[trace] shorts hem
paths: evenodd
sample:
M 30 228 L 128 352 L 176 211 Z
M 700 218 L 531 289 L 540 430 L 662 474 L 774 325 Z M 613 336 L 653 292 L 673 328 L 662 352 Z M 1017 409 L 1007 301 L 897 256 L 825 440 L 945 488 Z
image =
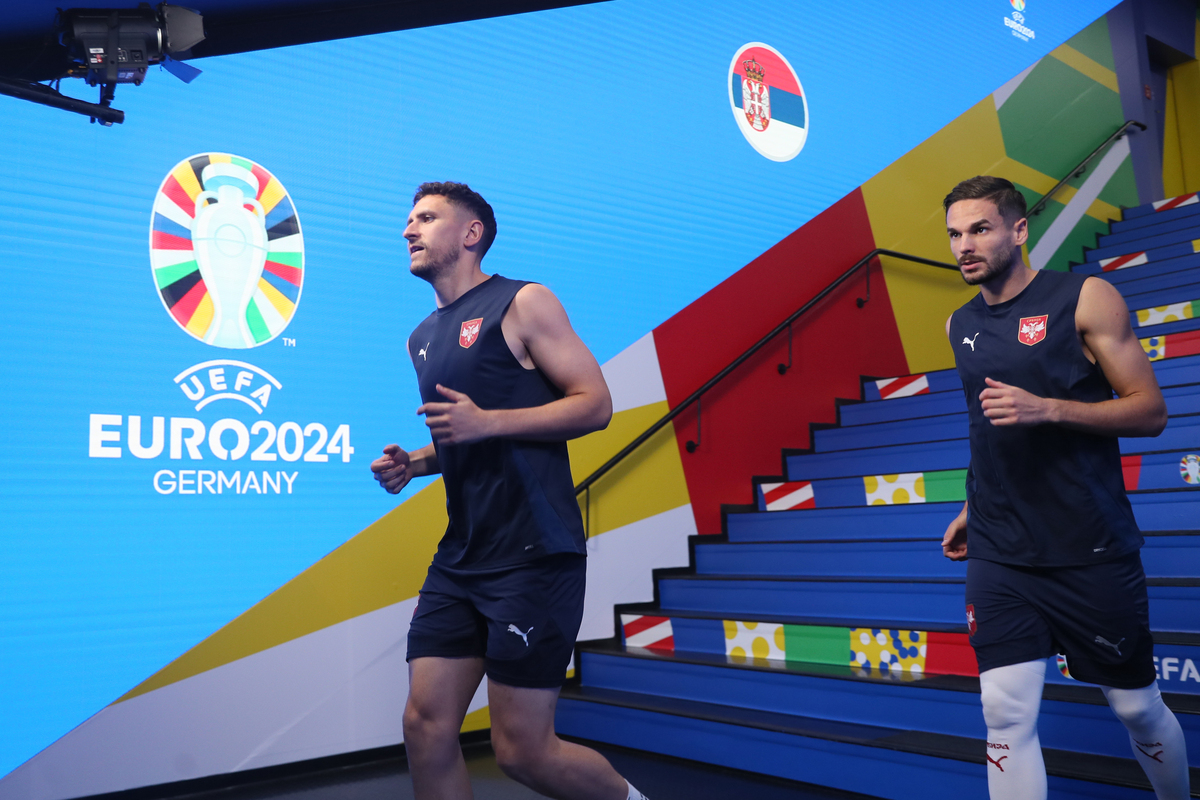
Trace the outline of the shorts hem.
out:
M 445 651 L 434 650 L 428 651 L 409 652 L 406 656 L 406 663 L 411 663 L 412 659 L 429 657 L 436 658 L 460 659 L 473 658 L 484 659 L 485 655 L 481 653 L 464 653 L 460 651 Z
M 1151 664 L 1144 665 L 1147 667 L 1145 675 L 1139 676 L 1135 674 L 1131 674 L 1136 667 L 1131 668 L 1127 665 L 1122 665 L 1121 671 L 1125 674 L 1117 675 L 1106 675 L 1104 670 L 1095 666 L 1093 662 L 1082 659 L 1072 660 L 1071 655 L 1067 653 L 1067 664 L 1072 678 L 1079 682 L 1110 688 L 1131 690 L 1144 688 L 1153 684 L 1157 681 L 1157 675 Z
M 973 645 L 978 667 L 980 673 L 997 668 L 1049 658 L 1055 654 L 1052 649 L 1048 649 L 1045 645 L 1034 638 L 1027 638 L 984 646 L 982 655 L 980 647 Z M 989 654 L 989 650 L 1003 651 Z
M 567 679 L 565 676 L 561 679 L 555 680 L 536 680 L 516 678 L 511 676 L 495 674 L 490 668 L 486 672 L 488 678 L 498 683 L 516 688 L 551 689 L 561 688 L 566 683 Z

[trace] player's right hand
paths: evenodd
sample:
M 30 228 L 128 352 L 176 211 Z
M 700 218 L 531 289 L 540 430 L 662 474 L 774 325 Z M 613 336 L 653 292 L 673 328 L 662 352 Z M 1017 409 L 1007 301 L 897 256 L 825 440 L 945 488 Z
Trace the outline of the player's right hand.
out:
M 942 546 L 944 556 L 952 560 L 958 561 L 967 560 L 967 529 L 968 507 L 965 503 L 962 512 L 950 523 L 943 537 Z
M 372 462 L 371 469 L 375 478 L 386 491 L 393 494 L 399 493 L 412 478 L 409 453 L 402 449 L 397 444 L 388 444 L 383 451 L 383 455 Z

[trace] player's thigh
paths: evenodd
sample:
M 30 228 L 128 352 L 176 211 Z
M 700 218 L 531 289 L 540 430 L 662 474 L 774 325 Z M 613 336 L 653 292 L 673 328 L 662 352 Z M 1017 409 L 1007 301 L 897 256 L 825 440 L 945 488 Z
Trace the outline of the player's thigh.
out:
M 405 716 L 406 725 L 421 724 L 437 728 L 448 727 L 453 729 L 456 735 L 470 703 L 483 677 L 484 671 L 484 660 L 479 657 L 445 658 L 438 657 L 418 657 L 409 661 L 409 695 Z
M 507 751 L 510 757 L 518 755 L 531 755 L 547 745 L 554 737 L 554 718 L 559 691 L 559 687 L 543 688 L 518 687 L 506 684 L 489 678 L 488 684 L 489 706 L 493 742 L 498 752 Z

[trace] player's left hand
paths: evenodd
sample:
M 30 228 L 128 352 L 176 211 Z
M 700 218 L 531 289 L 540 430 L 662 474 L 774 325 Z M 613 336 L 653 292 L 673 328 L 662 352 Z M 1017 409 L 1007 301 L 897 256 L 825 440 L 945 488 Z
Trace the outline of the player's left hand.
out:
M 430 430 L 433 439 L 440 444 L 464 444 L 478 441 L 492 435 L 489 427 L 490 412 L 479 408 L 466 394 L 453 390 L 438 384 L 437 391 L 452 402 L 443 403 L 425 403 L 417 409 L 417 414 L 426 416 L 425 423 Z
M 987 386 L 979 395 L 984 414 L 995 426 L 1024 426 L 1041 424 L 1052 421 L 1050 414 L 1052 403 L 1045 398 L 1038 397 L 1020 388 L 1008 385 L 990 378 L 984 378 Z

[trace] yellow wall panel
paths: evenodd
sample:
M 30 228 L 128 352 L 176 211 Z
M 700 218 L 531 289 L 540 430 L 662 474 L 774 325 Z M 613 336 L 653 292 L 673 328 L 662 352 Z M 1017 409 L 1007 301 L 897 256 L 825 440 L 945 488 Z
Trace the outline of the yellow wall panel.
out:
M 669 423 L 652 438 L 631 454 L 592 487 L 587 519 L 589 535 L 593 536 L 686 504 L 690 501 L 673 425 Z M 669 411 L 668 403 L 663 401 L 617 413 L 607 429 L 569 443 L 574 480 L 576 485 Z M 586 497 L 580 497 L 580 506 L 583 511 L 589 504 Z
M 1164 126 L 1163 180 L 1165 196 L 1170 197 L 1200 190 L 1200 61 L 1193 60 L 1172 67 L 1168 73 L 1167 99 Z M 1200 38 L 1200 23 L 1198 23 L 1198 38 Z
M 1004 167 L 1012 162 L 1007 158 L 993 98 L 989 96 L 863 185 L 862 190 L 877 247 L 895 250 L 951 263 L 942 199 L 958 181 L 981 174 L 1006 176 Z M 945 336 L 944 325 L 948 316 L 978 291 L 964 284 L 956 273 L 884 258 L 883 271 L 909 368 L 913 373 L 953 367 L 953 353 Z

